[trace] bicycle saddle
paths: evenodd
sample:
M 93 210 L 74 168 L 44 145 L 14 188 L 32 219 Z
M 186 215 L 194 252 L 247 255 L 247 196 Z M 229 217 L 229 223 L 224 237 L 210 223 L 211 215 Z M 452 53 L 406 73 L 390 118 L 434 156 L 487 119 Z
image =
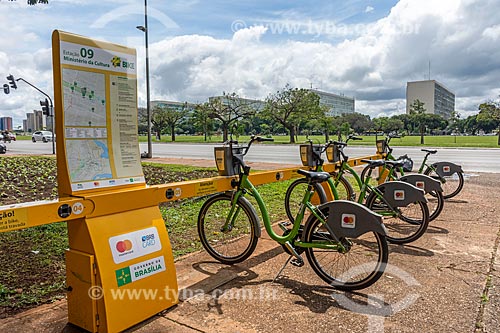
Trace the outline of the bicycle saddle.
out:
M 437 153 L 437 150 L 429 149 L 421 149 L 421 151 L 426 152 L 430 154 L 434 154 Z
M 300 169 L 296 172 L 304 176 L 308 179 L 313 183 L 320 183 L 326 181 L 330 176 L 331 175 L 327 172 L 320 172 L 308 171 Z
M 393 168 L 396 168 L 403 167 L 405 162 L 404 160 L 399 160 L 391 161 L 393 160 L 388 160 L 387 162 L 386 160 L 386 165 L 388 165 Z
M 382 166 L 386 163 L 386 161 L 381 159 L 377 160 L 366 160 L 364 159 L 360 161 L 369 164 L 371 169 L 372 168 Z

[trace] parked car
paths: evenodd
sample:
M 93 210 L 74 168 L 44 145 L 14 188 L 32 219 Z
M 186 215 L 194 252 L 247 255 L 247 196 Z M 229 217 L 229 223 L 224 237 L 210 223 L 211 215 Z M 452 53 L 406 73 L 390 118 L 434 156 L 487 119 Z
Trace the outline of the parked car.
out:
M 36 142 L 38 141 L 47 142 L 52 141 L 52 132 L 48 131 L 37 131 L 32 134 L 32 142 Z M 55 136 L 54 134 L 54 138 L 55 140 Z

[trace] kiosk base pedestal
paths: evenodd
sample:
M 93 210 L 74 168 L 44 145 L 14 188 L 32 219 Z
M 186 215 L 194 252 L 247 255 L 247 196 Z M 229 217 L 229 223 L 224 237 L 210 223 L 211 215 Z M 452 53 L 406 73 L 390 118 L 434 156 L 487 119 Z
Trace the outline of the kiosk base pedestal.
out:
M 116 332 L 124 330 L 178 303 L 178 290 L 174 262 L 168 234 L 158 206 L 145 208 L 92 218 L 85 218 L 68 222 L 68 232 L 70 247 L 66 254 L 68 297 L 68 318 L 70 323 L 92 332 Z

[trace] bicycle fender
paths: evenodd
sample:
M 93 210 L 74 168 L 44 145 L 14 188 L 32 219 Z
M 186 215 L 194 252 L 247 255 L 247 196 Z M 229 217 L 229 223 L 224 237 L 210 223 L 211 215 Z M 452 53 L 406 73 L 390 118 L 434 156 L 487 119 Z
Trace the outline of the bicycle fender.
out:
M 441 177 L 450 176 L 456 172 L 459 173 L 463 173 L 461 166 L 450 162 L 437 162 L 432 164 L 432 167 L 436 169 L 436 173 Z
M 404 207 L 416 202 L 420 201 L 427 202 L 427 199 L 425 197 L 424 191 L 414 186 L 409 183 L 401 181 L 390 181 L 382 184 L 376 187 L 382 194 L 387 203 L 393 207 Z M 368 201 L 371 196 L 376 195 L 373 191 L 369 196 L 366 201 Z
M 407 175 L 400 178 L 399 180 L 405 182 L 409 183 L 420 189 L 424 190 L 425 193 L 433 192 L 434 191 L 438 192 L 442 192 L 443 190 L 439 181 L 429 176 L 422 174 L 410 174 L 412 175 Z
M 382 222 L 382 216 L 373 212 L 364 206 L 355 202 L 344 200 L 336 200 L 318 206 L 323 212 L 325 208 L 328 212 L 328 217 L 326 227 L 330 233 L 339 237 L 345 237 L 356 238 L 368 232 L 373 231 L 386 236 L 386 229 Z
M 244 201 L 245 201 L 248 206 L 252 212 L 253 215 L 257 217 L 259 216 L 255 208 L 246 197 L 240 197 L 239 200 Z M 259 238 L 261 237 L 261 228 L 262 230 L 259 217 L 256 220 L 255 233 L 256 231 L 256 237 Z

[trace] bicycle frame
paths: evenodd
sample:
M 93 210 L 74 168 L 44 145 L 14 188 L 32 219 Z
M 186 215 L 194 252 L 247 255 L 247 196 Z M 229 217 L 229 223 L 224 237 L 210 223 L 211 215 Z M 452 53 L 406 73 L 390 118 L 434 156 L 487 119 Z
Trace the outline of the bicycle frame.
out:
M 292 229 L 289 233 L 283 236 L 278 235 L 272 228 L 272 224 L 264 201 L 258 191 L 248 178 L 248 169 L 240 172 L 240 179 L 238 183 L 236 191 L 233 192 L 232 201 L 232 207 L 227 218 L 222 230 L 225 231 L 230 229 L 235 219 L 239 213 L 236 203 L 241 196 L 248 194 L 253 197 L 256 201 L 262 216 L 264 226 L 267 233 L 273 240 L 281 244 L 293 241 L 297 236 L 307 208 L 322 224 L 326 224 L 325 218 L 318 208 L 311 203 L 311 199 L 314 193 L 313 187 L 309 186 L 308 190 L 305 193 L 298 213 L 294 220 Z M 338 243 L 336 244 L 316 242 L 312 243 L 308 243 L 300 241 L 294 241 L 294 245 L 305 248 L 311 247 L 344 251 L 345 249 L 336 236 L 332 234 L 333 239 Z

